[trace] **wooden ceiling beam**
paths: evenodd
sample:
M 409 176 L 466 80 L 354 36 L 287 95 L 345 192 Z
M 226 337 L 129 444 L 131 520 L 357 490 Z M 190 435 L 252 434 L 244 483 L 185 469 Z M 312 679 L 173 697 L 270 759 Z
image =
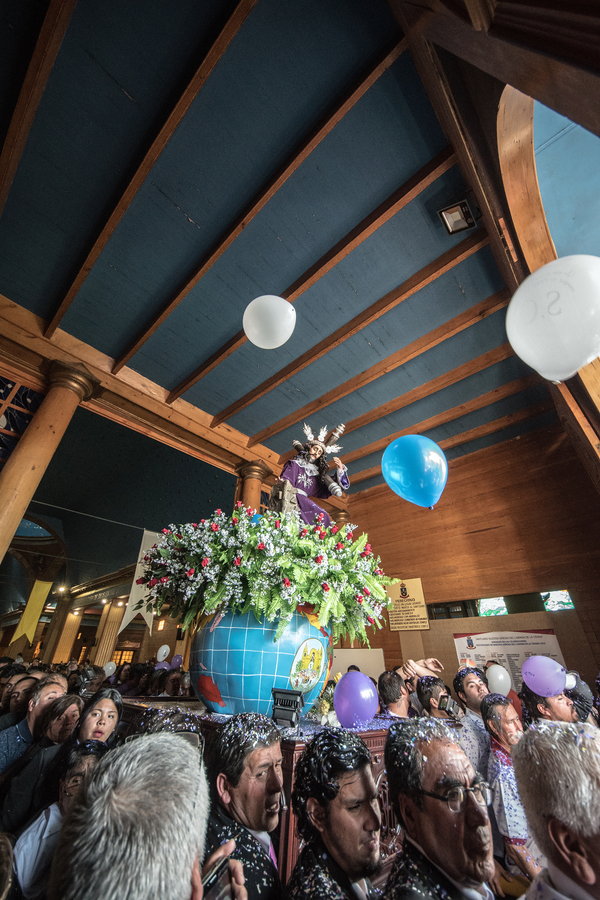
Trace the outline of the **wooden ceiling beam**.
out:
M 554 408 L 554 404 L 550 399 L 504 416 L 456 435 L 437 442 L 439 447 L 444 451 L 479 439 L 548 412 Z M 352 483 L 355 484 L 381 474 L 381 464 L 361 471 L 352 476 Z
M 507 224 L 510 220 L 490 162 L 486 158 L 487 148 L 481 145 L 483 139 L 467 127 L 459 93 L 455 96 L 436 47 L 423 36 L 423 24 L 429 13 L 421 19 L 424 11 L 399 0 L 387 0 L 408 40 L 411 55 L 437 117 L 449 142 L 455 149 L 460 167 L 467 182 L 473 191 L 481 211 L 482 219 L 490 238 L 490 245 L 499 269 L 508 288 L 514 292 L 528 272 L 519 256 L 515 259 L 511 251 L 517 243 Z M 469 35 L 486 34 L 466 25 Z M 447 14 L 444 19 L 453 21 L 455 17 Z
M 118 377 L 111 374 L 112 359 L 59 328 L 51 341 L 43 333 L 44 320 L 0 294 L 0 370 L 12 377 L 17 373 L 28 385 L 46 388 L 45 374 L 50 363 L 56 360 L 71 365 L 83 365 L 99 383 L 92 397 L 83 404 L 115 421 L 133 428 L 167 444 L 190 453 L 226 471 L 235 473 L 235 466 L 242 461 L 262 460 L 275 472 L 279 471 L 277 454 L 265 447 L 247 448 L 247 436 L 225 424 L 214 430 L 210 426 L 212 416 L 181 399 L 173 407 L 165 404 L 166 390 L 128 367 Z
M 156 331 L 255 217 L 291 176 L 387 69 L 392 65 L 405 49 L 407 43 L 402 39 L 394 44 L 360 81 L 343 101 L 317 127 L 308 138 L 266 185 L 259 192 L 225 234 L 221 236 L 191 275 L 146 328 L 138 336 L 128 349 L 116 360 L 113 372 L 117 373 Z M 223 360 L 246 341 L 245 335 L 241 332 L 229 341 L 223 349 Z M 212 368 L 219 363 L 213 362 Z
M 46 329 L 45 336 L 51 339 L 120 221 L 125 214 L 149 173 L 188 111 L 192 103 L 219 61 L 223 56 L 257 1 L 258 0 L 239 0 L 236 7 L 183 92 L 143 158 L 137 169 L 90 249 L 84 262 Z
M 331 404 L 401 366 L 506 306 L 511 298 L 505 289 L 484 300 L 435 329 L 412 342 L 366 370 L 335 388 L 276 423 L 271 428 L 277 427 L 277 433 L 307 418 L 317 412 L 321 412 Z M 284 454 L 279 458 L 282 464 L 294 455 L 292 450 L 289 454 Z
M 471 235 L 411 276 L 399 286 L 391 291 L 281 370 L 256 389 L 261 391 L 253 400 L 287 380 L 381 317 L 402 302 L 487 245 L 488 241 L 487 234 L 481 229 Z M 272 425 L 249 438 L 248 446 L 258 443 L 280 430 L 277 425 Z
M 448 423 L 478 410 L 528 389 L 542 382 L 541 376 L 534 373 L 522 378 L 512 381 L 452 408 L 414 424 L 384 438 L 345 454 L 343 461 L 347 464 L 376 452 L 383 452 L 390 443 L 400 437 L 411 434 L 423 434 L 435 428 Z
M 411 404 L 458 382 L 514 355 L 511 345 L 507 342 L 429 381 L 394 399 L 389 401 L 346 423 L 345 434 L 350 433 Z
M 456 160 L 455 155 L 450 148 L 445 148 L 352 230 L 280 295 L 291 303 L 296 300 L 372 234 L 452 166 Z M 221 348 L 171 391 L 167 402 L 172 402 L 189 389 L 247 341 L 245 334 L 242 329 Z M 220 413 L 216 418 L 223 416 L 222 421 L 230 416 Z
M 48 7 L 11 120 L 0 156 L 0 217 L 3 211 L 11 186 L 15 176 L 40 102 L 74 9 L 78 0 L 50 0 Z

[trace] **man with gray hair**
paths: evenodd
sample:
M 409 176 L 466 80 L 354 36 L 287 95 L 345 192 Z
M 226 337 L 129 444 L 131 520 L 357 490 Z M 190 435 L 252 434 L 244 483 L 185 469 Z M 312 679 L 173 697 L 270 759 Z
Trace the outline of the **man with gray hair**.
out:
M 600 731 L 586 724 L 551 721 L 539 721 L 530 727 L 514 750 L 513 760 L 520 793 L 532 833 L 547 858 L 547 868 L 538 874 L 526 895 L 527 900 L 564 900 L 570 898 L 600 900 Z
M 205 834 L 209 808 L 208 791 L 200 754 L 184 737 L 166 733 L 142 736 L 120 748 L 107 753 L 98 763 L 84 789 L 83 796 L 64 822 L 55 855 L 47 895 L 50 900 L 106 900 L 111 897 L 131 900 L 200 900 L 203 892 L 199 865 L 204 853 Z M 240 900 L 247 896 L 243 885 L 234 883 L 234 896 Z M 222 848 L 224 854 L 231 853 L 232 842 Z
M 487 809 L 490 799 L 488 785 L 474 769 L 449 728 L 436 719 L 415 719 L 394 723 L 389 731 L 385 749 L 385 764 L 388 776 L 389 795 L 398 819 L 405 831 L 405 840 L 402 851 L 397 856 L 384 891 L 387 900 L 493 900 L 487 883 L 494 873 L 491 833 Z

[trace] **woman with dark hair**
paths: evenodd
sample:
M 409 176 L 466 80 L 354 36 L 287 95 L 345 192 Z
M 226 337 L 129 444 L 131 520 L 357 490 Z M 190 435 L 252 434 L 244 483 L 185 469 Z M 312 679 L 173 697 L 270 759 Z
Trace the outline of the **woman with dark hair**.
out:
M 128 680 L 130 676 L 131 670 L 131 662 L 122 662 L 117 668 L 112 683 L 114 687 L 125 684 Z
M 111 746 L 115 743 L 117 726 L 121 717 L 123 703 L 121 695 L 114 687 L 101 687 L 86 703 L 83 709 L 79 723 L 73 734 L 73 743 L 89 740 L 98 740 Z
M 43 754 L 38 754 L 12 781 L 0 812 L 0 829 L 18 836 L 35 815 L 58 799 L 60 774 L 64 761 L 73 748 L 87 741 L 98 741 L 110 748 L 116 743 L 118 725 L 122 711 L 122 698 L 116 689 L 103 687 L 86 702 L 79 721 L 70 738 L 62 744 L 50 759 L 45 759 Z

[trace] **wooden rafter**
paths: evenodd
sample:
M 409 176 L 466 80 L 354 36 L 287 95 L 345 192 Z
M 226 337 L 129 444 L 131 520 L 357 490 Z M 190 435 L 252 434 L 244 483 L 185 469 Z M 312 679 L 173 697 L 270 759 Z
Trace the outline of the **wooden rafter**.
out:
M 280 295 L 292 303 L 384 224 L 455 163 L 455 156 L 451 148 L 446 148 L 411 178 L 364 219 Z M 233 352 L 248 341 L 242 329 L 221 348 L 171 391 L 167 401 L 171 403 L 204 377 Z M 223 421 L 230 416 L 221 413 L 216 418 L 223 416 L 219 421 Z
M 479 303 L 435 329 L 419 338 L 352 378 L 274 424 L 271 428 L 278 428 L 270 433 L 277 433 L 309 417 L 315 413 L 323 411 L 326 407 L 408 362 L 499 310 L 507 306 L 510 298 L 507 290 L 502 290 Z M 279 457 L 282 464 L 293 455 L 292 451 Z
M 239 0 L 236 7 L 178 100 L 143 159 L 100 232 L 70 287 L 46 329 L 46 337 L 52 337 L 75 298 L 114 231 L 141 187 L 150 171 L 187 112 L 195 98 L 236 35 L 244 21 L 258 0 Z
M 260 396 L 294 375 L 335 348 L 402 302 L 475 253 L 489 243 L 485 231 L 481 230 L 471 235 L 411 276 L 398 287 L 391 291 L 281 370 L 260 386 L 262 392 Z M 248 447 L 252 446 L 279 431 L 278 427 L 270 426 L 249 438 Z
M 497 347 L 423 384 L 400 396 L 389 401 L 346 423 L 345 434 L 357 430 L 379 419 L 458 382 L 514 355 L 512 348 L 508 342 Z
M 548 412 L 554 408 L 552 401 L 547 400 L 518 411 L 511 413 L 497 419 L 448 438 L 439 441 L 438 445 L 443 451 L 468 443 Z M 381 474 L 381 464 L 361 471 L 352 476 L 352 483 L 358 483 Z
M 435 428 L 448 423 L 501 400 L 521 392 L 542 382 L 540 375 L 532 374 L 505 384 L 457 406 L 430 417 L 417 423 L 412 424 L 401 430 L 349 453 L 344 453 L 344 462 L 349 463 L 375 453 L 381 452 L 393 441 L 402 436 L 413 434 L 422 434 Z
M 51 0 L 20 92 L 0 156 L 0 215 L 1 215 L 24 150 L 28 135 L 75 6 L 77 0 Z
M 405 40 L 395 43 L 342 102 L 327 117 L 275 175 L 259 192 L 225 234 L 221 236 L 191 275 L 148 326 L 140 333 L 128 349 L 116 361 L 113 371 L 114 375 L 120 370 L 155 332 L 267 203 L 313 151 L 378 79 L 396 60 L 406 47 Z M 223 360 L 239 346 L 233 338 L 223 349 Z

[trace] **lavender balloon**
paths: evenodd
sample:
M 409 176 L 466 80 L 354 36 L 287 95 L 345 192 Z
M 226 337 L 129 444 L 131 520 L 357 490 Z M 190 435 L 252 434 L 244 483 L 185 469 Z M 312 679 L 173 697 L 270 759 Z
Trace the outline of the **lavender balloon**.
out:
M 378 694 L 370 678 L 361 672 L 351 671 L 343 675 L 336 686 L 333 699 L 335 711 L 341 726 L 347 728 L 356 728 L 372 719 L 378 709 Z
M 543 656 L 530 656 L 523 665 L 522 672 L 524 683 L 534 692 L 542 697 L 555 696 L 562 693 L 566 684 L 566 670 L 560 663 L 553 659 Z
M 169 663 L 165 661 L 160 661 L 155 667 L 155 671 L 163 669 L 170 670 L 170 665 Z

